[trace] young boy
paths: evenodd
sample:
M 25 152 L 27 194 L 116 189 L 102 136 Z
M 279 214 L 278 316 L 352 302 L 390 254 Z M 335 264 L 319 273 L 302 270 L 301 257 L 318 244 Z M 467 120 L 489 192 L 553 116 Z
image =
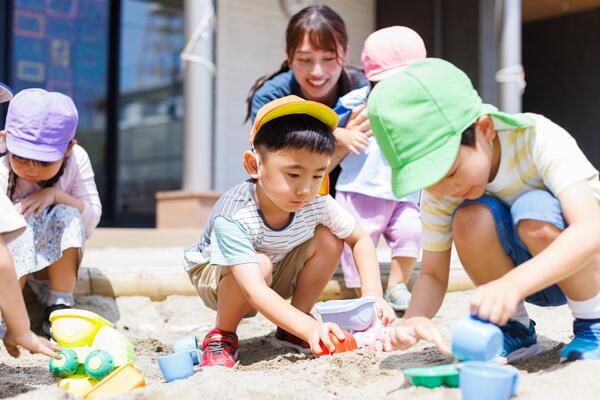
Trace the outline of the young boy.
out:
M 20 355 L 19 345 L 32 353 L 40 353 L 51 357 L 58 356 L 55 352 L 60 349 L 46 340 L 35 335 L 30 328 L 30 321 L 25 306 L 10 253 L 5 244 L 20 234 L 26 225 L 24 218 L 17 211 L 5 193 L 0 193 L 0 318 L 0 339 L 2 339 L 7 350 L 11 356 L 16 357 Z M 12 91 L 5 85 L 0 82 L 0 102 L 9 101 L 12 97 Z M 4 146 L 0 146 L 0 153 L 4 151 Z
M 501 326 L 504 334 L 503 356 L 510 362 L 538 352 L 534 321 L 529 319 L 523 300 L 542 306 L 552 306 L 567 303 L 574 316 L 574 339 L 561 350 L 561 360 L 600 359 L 600 185 L 598 173 L 566 131 L 539 114 L 506 114 L 482 102 L 467 76 L 451 64 L 440 59 L 427 59 L 408 66 L 402 74 L 388 78 L 375 87 L 369 98 L 368 107 L 371 126 L 384 153 L 393 170 L 392 179 L 395 194 L 399 197 L 422 188 L 426 189 L 421 205 L 423 225 L 423 248 L 422 271 L 414 287 L 412 301 L 404 319 L 420 338 L 434 341 L 442 352 L 449 351 L 431 320 L 441 305 L 448 283 L 451 246 L 453 239 L 464 268 L 477 287 L 471 299 L 471 313 Z
M 257 309 L 278 326 L 276 337 L 282 344 L 319 355 L 322 351 L 320 341 L 331 350 L 335 349 L 328 335 L 331 331 L 341 341 L 345 336 L 336 324 L 318 322 L 308 315 L 318 297 L 338 265 L 344 241 L 352 248 L 362 283 L 362 295 L 377 297 L 376 310 L 386 326 L 394 319 L 394 313 L 383 299 L 378 263 L 374 247 L 369 237 L 347 212 L 329 196 L 317 196 L 321 182 L 327 170 L 334 147 L 333 131 L 337 125 L 337 117 L 334 111 L 320 103 L 304 100 L 296 96 L 288 96 L 268 103 L 258 113 L 249 138 L 253 149 L 244 153 L 243 164 L 251 179 L 226 192 L 213 209 L 199 242 L 184 251 L 184 265 L 203 302 L 217 311 L 215 328 L 208 333 L 203 342 L 203 366 L 222 365 L 228 367 L 234 366 L 238 357 L 237 327 L 242 318 L 253 315 Z M 291 305 L 284 299 L 292 296 Z

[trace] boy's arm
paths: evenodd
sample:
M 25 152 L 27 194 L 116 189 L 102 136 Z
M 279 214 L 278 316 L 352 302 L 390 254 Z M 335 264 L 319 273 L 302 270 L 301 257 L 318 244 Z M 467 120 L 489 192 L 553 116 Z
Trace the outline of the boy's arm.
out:
M 21 292 L 10 254 L 5 245 L 2 235 L 0 233 L 0 309 L 2 317 L 6 324 L 7 330 L 5 337 L 3 339 L 7 350 L 11 356 L 18 357 L 20 353 L 17 345 L 21 346 L 33 353 L 40 353 L 52 357 L 58 356 L 54 353 L 60 349 L 58 347 L 36 336 L 30 329 L 30 322 Z
M 566 189 L 558 195 L 564 218 L 569 226 L 545 249 L 537 255 L 505 275 L 501 278 L 479 287 L 473 296 L 471 302 L 472 312 L 494 323 L 502 325 L 511 317 L 520 301 L 530 295 L 551 285 L 561 281 L 583 268 L 593 257 L 597 257 L 600 250 L 600 208 L 589 185 L 586 181 L 580 181 Z
M 441 336 L 431 320 L 440 308 L 447 289 L 450 265 L 451 249 L 440 252 L 424 251 L 421 264 L 421 270 L 412 290 L 412 296 L 410 304 L 404 316 L 404 324 L 414 329 L 416 336 L 427 341 L 434 343 L 443 354 L 450 354 L 450 349 Z
M 335 324 L 322 324 L 294 307 L 268 286 L 265 282 L 258 265 L 249 263 L 230 266 L 231 274 L 240 288 L 244 297 L 253 307 L 278 326 L 306 341 L 310 346 L 313 353 L 318 355 L 323 352 L 320 346 L 321 341 L 332 352 L 336 349 L 328 334 L 332 331 L 339 340 L 345 340 L 344 332 Z
M 383 291 L 381 283 L 380 268 L 375 248 L 371 239 L 364 229 L 360 225 L 356 224 L 352 234 L 343 240 L 350 246 L 360 279 L 361 285 L 361 293 L 363 297 L 370 296 L 376 297 L 377 301 L 376 307 L 380 318 L 385 326 L 395 320 L 395 313 L 383 298 Z

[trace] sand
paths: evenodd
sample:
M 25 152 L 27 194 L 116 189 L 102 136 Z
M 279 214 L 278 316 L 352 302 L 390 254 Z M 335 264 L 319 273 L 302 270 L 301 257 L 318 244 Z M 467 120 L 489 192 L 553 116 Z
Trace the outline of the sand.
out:
M 371 398 L 460 399 L 460 390 L 447 388 L 433 389 L 415 388 L 403 378 L 402 370 L 411 367 L 451 362 L 452 360 L 441 355 L 430 344 L 422 343 L 409 350 L 387 353 L 355 352 L 315 359 L 277 348 L 272 341 L 274 326 L 261 315 L 243 321 L 238 331 L 240 338 L 240 365 L 231 371 L 220 367 L 197 369 L 195 375 L 186 380 L 165 384 L 158 368 L 155 358 L 170 353 L 173 339 L 192 334 L 202 337 L 213 326 L 214 312 L 208 309 L 195 297 L 172 296 L 161 302 L 153 302 L 143 297 L 125 297 L 113 299 L 96 295 L 78 298 L 80 307 L 100 313 L 130 337 L 137 351 L 138 363 L 146 378 L 147 386 L 117 398 L 122 399 L 241 399 L 245 398 L 268 399 L 360 399 Z M 515 365 L 521 372 L 521 383 L 518 399 L 587 399 L 600 398 L 600 362 L 559 363 L 559 350 L 571 335 L 571 315 L 566 307 L 543 309 L 528 305 L 530 313 L 536 322 L 543 353 L 533 358 Z M 55 380 L 47 370 L 47 358 L 25 354 L 15 361 L 0 345 L 0 398 L 29 399 L 68 399 L 73 398 L 55 386 Z M 467 313 L 468 292 L 449 293 L 436 319 L 445 338 L 449 340 L 452 324 Z M 32 318 L 39 321 L 40 309 L 32 308 Z

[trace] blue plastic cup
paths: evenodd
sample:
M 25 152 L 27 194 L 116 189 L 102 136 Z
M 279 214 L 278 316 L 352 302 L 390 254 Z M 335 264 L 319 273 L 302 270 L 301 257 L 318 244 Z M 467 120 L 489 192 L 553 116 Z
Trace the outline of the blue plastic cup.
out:
M 461 320 L 455 325 L 452 335 L 452 351 L 454 356 L 460 360 L 490 361 L 499 355 L 502 349 L 503 343 L 503 335 L 500 329 L 495 325 L 470 316 Z
M 175 353 L 184 351 L 195 350 L 199 350 L 199 345 L 196 336 L 188 336 L 176 340 L 173 344 L 173 352 Z M 192 352 L 193 364 L 197 366 L 200 362 L 199 352 Z
M 506 400 L 517 394 L 519 383 L 519 372 L 515 367 L 500 365 L 491 362 L 477 361 L 466 361 L 460 365 L 459 381 L 463 400 Z
M 166 381 L 169 382 L 180 379 L 184 379 L 193 375 L 193 368 L 194 364 L 193 361 L 194 353 L 196 353 L 196 357 L 199 357 L 198 350 L 187 350 L 160 357 L 157 360 L 162 374 Z

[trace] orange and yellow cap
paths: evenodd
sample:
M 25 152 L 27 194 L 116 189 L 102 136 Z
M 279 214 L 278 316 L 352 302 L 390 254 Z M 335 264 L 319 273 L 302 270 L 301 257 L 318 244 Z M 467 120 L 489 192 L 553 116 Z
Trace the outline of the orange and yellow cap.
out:
M 332 131 L 337 128 L 338 120 L 337 114 L 329 107 L 323 104 L 313 101 L 306 100 L 294 95 L 290 95 L 272 101 L 266 104 L 258 111 L 252 128 L 250 134 L 250 144 L 253 144 L 256 134 L 264 124 L 270 121 L 283 116 L 297 114 L 303 114 L 311 116 L 319 120 L 329 127 Z

